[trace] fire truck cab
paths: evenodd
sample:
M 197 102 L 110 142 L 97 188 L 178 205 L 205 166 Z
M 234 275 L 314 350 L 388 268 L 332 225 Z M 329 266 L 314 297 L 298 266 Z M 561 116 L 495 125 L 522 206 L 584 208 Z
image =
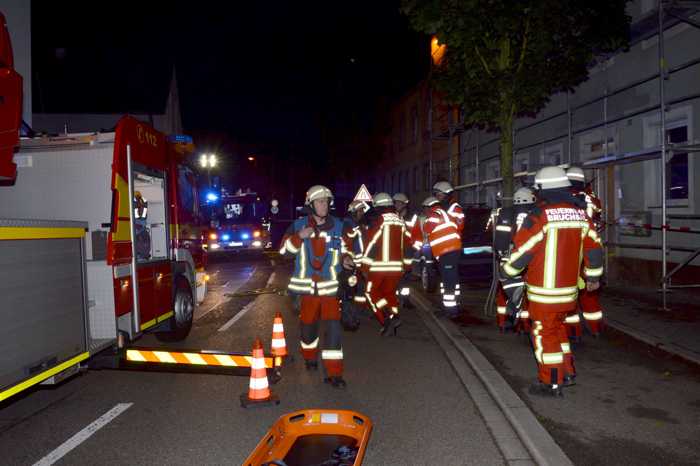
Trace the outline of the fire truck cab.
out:
M 243 192 L 239 190 L 236 194 L 223 194 L 219 205 L 213 207 L 212 226 L 208 240 L 208 248 L 210 252 L 233 250 L 255 250 L 260 251 L 270 247 L 269 222 L 266 217 L 268 210 L 261 200 L 258 194 L 250 191 Z
M 34 384 L 53 380 L 76 369 L 79 363 L 104 350 L 137 338 L 146 331 L 155 331 L 160 340 L 183 340 L 190 332 L 195 305 L 203 300 L 206 292 L 206 252 L 203 247 L 207 219 L 200 213 L 196 178 L 189 161 L 193 147 L 191 142 L 170 140 L 146 124 L 130 117 L 123 117 L 111 133 L 80 134 L 23 139 L 14 159 L 18 171 L 14 185 L 0 187 L 0 352 L 0 401 Z

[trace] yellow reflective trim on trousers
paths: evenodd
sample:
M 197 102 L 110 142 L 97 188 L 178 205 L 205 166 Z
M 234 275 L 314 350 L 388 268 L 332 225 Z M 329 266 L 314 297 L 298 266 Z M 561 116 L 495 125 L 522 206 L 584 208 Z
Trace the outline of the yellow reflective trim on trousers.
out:
M 506 306 L 497 306 L 497 314 L 504 315 L 505 315 L 507 310 Z
M 0 393 L 0 401 L 4 400 L 53 376 L 90 357 L 89 352 L 84 352 L 54 367 L 36 375 L 27 380 L 5 390 Z
M 561 347 L 562 351 L 564 354 L 568 354 L 571 353 L 570 343 L 561 343 Z
M 545 288 L 555 289 L 556 279 L 557 251 L 558 231 L 555 229 L 548 232 L 546 241 L 546 245 L 544 265 L 544 271 L 543 284 Z
M 563 354 L 562 352 L 558 352 L 556 353 L 542 353 L 542 363 L 546 365 L 557 364 L 562 364 L 563 362 Z
M 533 321 L 533 328 L 532 332 L 534 337 L 534 345 L 535 349 L 534 349 L 536 361 L 542 365 L 542 352 L 543 354 L 542 339 L 540 333 L 542 329 L 542 321 Z
M 598 312 L 593 312 L 587 313 L 589 312 L 583 312 L 584 319 L 588 321 L 602 320 L 603 316 L 603 312 L 601 311 L 596 311 Z
M 603 275 L 603 267 L 598 267 L 600 268 L 584 268 L 584 274 L 588 277 L 599 277 Z
M 556 288 L 545 288 L 527 284 L 527 290 L 536 294 L 552 296 L 570 295 L 577 292 L 578 288 L 576 286 L 572 287 Z
M 549 296 L 544 296 L 531 293 L 528 292 L 528 299 L 531 301 L 546 304 L 559 304 L 575 302 L 577 298 L 577 293 L 569 296 L 559 296 L 555 297 Z

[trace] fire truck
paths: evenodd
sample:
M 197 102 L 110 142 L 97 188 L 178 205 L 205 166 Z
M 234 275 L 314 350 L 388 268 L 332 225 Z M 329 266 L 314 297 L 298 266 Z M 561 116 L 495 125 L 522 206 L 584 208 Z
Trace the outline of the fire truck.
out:
M 77 372 L 81 365 L 95 360 L 97 355 L 113 355 L 146 332 L 153 331 L 161 340 L 176 341 L 188 337 L 196 304 L 203 301 L 207 287 L 205 239 L 206 220 L 200 211 L 196 178 L 190 163 L 193 145 L 187 137 L 168 138 L 146 124 L 127 116 L 119 120 L 114 132 L 19 139 L 21 99 L 21 79 L 12 68 L 12 54 L 4 18 L 0 14 L 0 93 L 0 233 L 0 402 L 36 384 L 55 383 Z
M 225 193 L 221 196 L 220 203 L 212 206 L 212 227 L 208 239 L 208 248 L 210 252 L 230 250 L 261 250 L 270 247 L 270 235 L 269 231 L 268 208 L 261 200 L 258 194 L 249 190 L 245 191 L 240 190 L 234 194 Z
M 190 331 L 195 305 L 204 299 L 207 285 L 205 241 L 206 220 L 200 212 L 195 174 L 190 167 L 191 143 L 172 141 L 146 124 L 127 116 L 118 121 L 115 132 L 23 139 L 14 158 L 18 177 L 13 185 L 0 187 L 0 316 L 0 400 L 39 382 L 55 382 L 76 371 L 80 363 L 108 348 L 123 347 L 147 331 L 154 331 L 160 340 L 184 340 Z

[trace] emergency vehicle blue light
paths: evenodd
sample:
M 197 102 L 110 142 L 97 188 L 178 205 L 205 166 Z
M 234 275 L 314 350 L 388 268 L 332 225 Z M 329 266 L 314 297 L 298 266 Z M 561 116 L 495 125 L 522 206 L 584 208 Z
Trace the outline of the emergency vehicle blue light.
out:
M 242 239 L 249 239 L 250 237 L 249 233 L 242 233 L 241 236 Z
M 214 202 L 218 200 L 219 198 L 215 193 L 209 192 L 211 193 L 207 193 L 206 197 L 207 201 L 212 202 Z
M 229 234 L 226 234 L 222 235 L 222 240 L 224 241 L 228 241 L 230 240 L 230 236 Z

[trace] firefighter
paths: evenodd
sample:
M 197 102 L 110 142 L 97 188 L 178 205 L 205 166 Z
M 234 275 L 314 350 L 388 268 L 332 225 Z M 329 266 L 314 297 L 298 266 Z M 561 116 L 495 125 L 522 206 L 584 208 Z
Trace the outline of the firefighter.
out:
M 392 198 L 397 215 L 403 220 L 405 221 L 409 218 L 408 206 L 410 201 L 407 196 L 403 193 L 396 193 Z
M 365 295 L 370 306 L 382 328 L 380 334 L 385 335 L 390 332 L 396 333 L 401 324 L 399 316 L 399 306 L 397 292 L 398 285 L 407 269 L 411 265 L 410 250 L 410 237 L 405 225 L 396 213 L 392 198 L 386 193 L 378 193 L 374 195 L 373 203 L 377 216 L 369 226 L 367 237 L 368 242 L 362 260 L 363 271 L 367 277 L 367 283 Z
M 148 227 L 148 203 L 140 191 L 134 191 L 134 198 L 133 202 L 134 212 L 133 216 L 134 220 L 135 238 L 136 238 L 135 247 L 137 258 L 141 260 L 149 260 L 151 253 L 151 239 Z
M 600 200 L 590 188 L 586 186 L 586 179 L 583 170 L 579 167 L 574 166 L 567 169 L 567 175 L 572 185 L 572 190 L 575 194 L 585 206 L 587 215 L 593 223 L 595 228 L 600 236 L 603 224 L 602 217 L 602 204 Z M 602 327 L 603 311 L 600 302 L 600 288 L 590 292 L 585 288 L 579 291 L 579 305 L 585 321 L 591 333 L 594 337 L 598 337 Z M 576 312 L 572 316 L 576 321 L 572 322 L 575 335 L 580 338 L 581 334 L 581 327 L 579 314 Z
M 571 192 L 570 183 L 563 169 L 553 166 L 540 169 L 536 175 L 535 182 L 539 189 L 539 202 L 525 219 L 513 239 L 514 246 L 509 258 L 500 268 L 505 290 L 509 297 L 517 303 L 527 291 L 528 308 L 532 323 L 531 336 L 536 360 L 538 364 L 538 381 L 530 387 L 530 394 L 544 396 L 562 396 L 562 386 L 573 385 L 575 376 L 573 357 L 564 322 L 565 317 L 575 308 L 581 276 L 581 266 L 583 260 L 583 274 L 588 290 L 596 289 L 603 270 L 603 257 L 600 239 L 592 223 Z
M 354 268 L 343 270 L 339 276 L 339 296 L 341 303 L 341 322 L 345 330 L 356 331 L 360 325 L 359 313 L 360 309 L 366 306 L 366 298 L 364 292 L 366 284 L 359 269 L 366 239 L 366 229 L 362 219 L 371 206 L 364 201 L 352 201 L 348 207 L 348 215 L 344 220 L 344 234 L 351 243 L 350 253 L 353 258 Z
M 513 237 L 524 221 L 536 200 L 535 193 L 529 188 L 523 187 L 514 192 L 513 207 L 504 207 L 497 209 L 493 216 L 493 224 L 496 230 L 494 237 L 494 251 L 500 263 L 505 263 L 510 253 Z M 518 331 L 529 333 L 530 327 L 529 314 L 527 310 L 512 307 L 510 315 L 507 306 L 507 297 L 500 280 L 496 297 L 497 315 L 497 324 L 502 334 L 509 326 Z
M 409 201 L 408 197 L 403 193 L 397 193 L 393 195 L 394 206 L 398 215 L 404 222 L 408 234 L 412 239 L 412 233 L 416 223 L 418 220 L 418 215 L 410 213 L 408 209 Z M 410 290 L 408 283 L 409 274 L 407 272 L 404 276 L 398 288 L 400 306 L 402 308 L 411 306 L 408 298 L 410 294 Z M 413 259 L 415 259 L 416 254 L 413 252 Z
M 312 370 L 318 367 L 317 359 L 319 342 L 319 320 L 323 320 L 326 331 L 321 357 L 326 373 L 325 381 L 338 389 L 347 386 L 343 376 L 343 353 L 341 341 L 342 332 L 340 320 L 340 308 L 337 296 L 338 286 L 338 276 L 343 268 L 350 269 L 354 266 L 353 259 L 349 252 L 349 239 L 343 235 L 343 223 L 338 219 L 328 214 L 333 197 L 330 190 L 324 186 L 317 185 L 310 187 L 306 194 L 305 207 L 308 215 L 294 221 L 285 234 L 280 251 L 281 255 L 290 254 L 295 255 L 295 267 L 288 288 L 291 293 L 300 295 L 301 349 L 307 370 Z
M 442 311 L 436 314 L 440 315 L 446 315 L 451 318 L 458 316 L 459 275 L 458 266 L 462 250 L 461 236 L 459 227 L 448 214 L 442 202 L 431 203 L 429 218 L 425 220 L 424 228 L 431 250 L 432 256 L 437 260 L 441 278 Z
M 452 185 L 446 181 L 439 181 L 433 185 L 433 194 L 449 217 L 457 227 L 459 236 L 461 237 L 464 228 L 465 216 L 462 207 L 455 201 L 455 191 Z M 461 293 L 461 286 L 457 280 L 455 291 L 455 295 L 459 297 Z M 444 281 L 441 281 L 440 286 L 440 290 L 441 294 L 445 295 L 445 286 Z

